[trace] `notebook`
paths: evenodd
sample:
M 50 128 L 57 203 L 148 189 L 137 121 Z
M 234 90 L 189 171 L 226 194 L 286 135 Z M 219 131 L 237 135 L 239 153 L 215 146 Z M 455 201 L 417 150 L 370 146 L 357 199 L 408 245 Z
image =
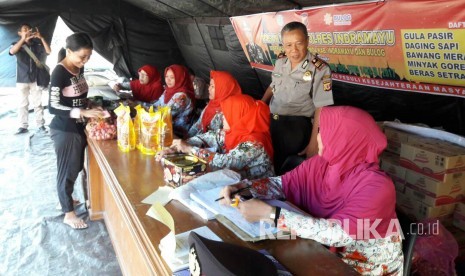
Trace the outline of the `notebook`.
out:
M 244 241 L 257 241 L 265 239 L 272 239 L 278 237 L 288 236 L 291 233 L 287 233 L 280 231 L 273 225 L 267 222 L 257 222 L 251 223 L 245 220 L 236 208 L 229 206 L 220 204 L 219 201 L 215 201 L 219 196 L 220 192 L 223 187 L 217 187 L 212 189 L 199 192 L 194 192 L 190 195 L 192 200 L 195 201 L 214 214 L 215 218 Z M 290 205 L 285 202 L 277 200 L 267 200 L 266 202 L 271 205 L 294 211 L 303 214 L 303 212 Z

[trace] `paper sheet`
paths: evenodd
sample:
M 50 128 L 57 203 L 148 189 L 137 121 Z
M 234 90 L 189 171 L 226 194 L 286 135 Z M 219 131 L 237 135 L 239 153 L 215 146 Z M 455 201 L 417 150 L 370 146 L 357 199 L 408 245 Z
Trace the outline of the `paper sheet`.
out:
M 168 254 L 174 254 L 176 247 L 175 231 L 174 220 L 170 213 L 158 202 L 155 202 L 149 209 L 146 214 L 151 217 L 159 221 L 164 224 L 170 229 L 170 233 L 161 240 L 164 240 L 164 246 Z
M 164 206 L 165 205 L 171 200 L 169 196 L 170 194 L 173 190 L 173 188 L 168 186 L 163 186 L 161 187 L 160 187 L 153 193 L 144 199 L 143 198 L 142 203 L 149 204 L 154 204 L 155 202 L 159 202 L 160 204 Z

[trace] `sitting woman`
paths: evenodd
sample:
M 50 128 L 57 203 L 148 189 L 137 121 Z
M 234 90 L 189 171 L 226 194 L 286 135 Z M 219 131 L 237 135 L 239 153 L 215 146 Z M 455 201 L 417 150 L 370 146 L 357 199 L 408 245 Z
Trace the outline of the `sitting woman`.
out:
M 386 138 L 369 114 L 356 107 L 323 107 L 320 115 L 319 132 L 317 138 L 319 151 L 317 155 L 309 159 L 293 170 L 279 177 L 267 178 L 255 181 L 243 181 L 238 184 L 225 187 L 221 193 L 225 198 L 222 203 L 229 204 L 231 193 L 249 185 L 254 199 L 239 203 L 238 208 L 247 221 L 254 221 L 275 219 L 278 228 L 290 230 L 300 237 L 311 239 L 331 247 L 341 256 L 343 261 L 352 266 L 360 273 L 374 275 L 402 275 L 403 265 L 403 257 L 399 223 L 396 217 L 395 208 L 396 195 L 392 180 L 379 168 L 378 157 L 387 145 Z M 271 206 L 259 199 L 284 198 L 310 214 L 304 215 Z
M 269 130 L 269 107 L 261 101 L 257 101 L 247 95 L 237 95 L 230 97 L 220 104 L 224 115 L 223 120 L 223 130 L 215 132 L 210 131 L 193 137 L 184 142 L 178 139 L 174 139 L 171 149 L 179 152 L 190 153 L 202 159 L 207 161 L 211 170 L 227 168 L 239 172 L 244 179 L 254 179 L 263 177 L 274 176 L 274 171 L 272 163 L 273 152 Z M 159 160 L 163 152 L 158 158 Z
M 193 124 L 188 133 L 190 137 L 206 132 L 210 130 L 215 131 L 219 130 L 223 128 L 223 115 L 219 104 L 229 97 L 235 95 L 242 94 L 242 91 L 236 79 L 232 75 L 227 72 L 221 71 L 211 71 L 210 76 L 210 85 L 208 89 L 210 101 L 202 112 L 197 122 Z
M 129 82 L 119 83 L 114 85 L 113 89 L 118 93 L 122 90 L 131 90 L 133 98 L 136 101 L 147 103 L 153 102 L 159 99 L 163 92 L 163 88 L 161 80 L 161 76 L 156 67 L 149 65 L 145 65 L 138 69 L 139 79 L 137 80 L 133 80 Z
M 189 130 L 195 105 L 195 98 L 193 86 L 189 76 L 187 68 L 184 66 L 175 64 L 170 66 L 165 69 L 165 79 L 166 87 L 164 92 L 158 101 L 153 106 L 169 106 L 171 110 L 173 125 L 173 132 L 178 137 L 187 137 L 188 130 Z

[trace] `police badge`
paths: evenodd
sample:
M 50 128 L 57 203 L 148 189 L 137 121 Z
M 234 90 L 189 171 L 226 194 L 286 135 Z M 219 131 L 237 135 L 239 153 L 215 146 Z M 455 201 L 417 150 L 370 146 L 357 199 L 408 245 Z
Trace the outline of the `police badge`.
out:
M 303 80 L 306 81 L 311 81 L 312 79 L 312 72 L 309 70 L 308 70 L 304 73 L 303 78 Z

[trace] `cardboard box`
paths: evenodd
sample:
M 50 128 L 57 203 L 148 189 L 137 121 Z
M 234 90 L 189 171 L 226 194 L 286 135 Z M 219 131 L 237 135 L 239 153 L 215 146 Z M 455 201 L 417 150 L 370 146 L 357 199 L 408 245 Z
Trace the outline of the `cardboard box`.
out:
M 418 221 L 423 220 L 429 218 L 438 218 L 442 220 L 448 219 L 454 212 L 455 207 L 456 203 L 447 204 L 439 206 L 430 206 L 409 196 L 408 194 L 401 194 L 397 193 L 396 208 L 407 215 L 413 219 Z
M 407 169 L 401 166 L 400 165 L 400 156 L 389 152 L 384 152 L 380 158 L 380 168 L 386 172 L 392 179 L 395 186 L 396 191 L 404 193 L 405 183 L 405 173 Z
M 418 140 L 414 141 L 413 140 L 401 144 L 400 164 L 404 167 L 431 177 L 440 181 L 450 181 L 455 178 L 464 176 L 457 176 L 454 174 L 465 172 L 465 148 L 442 141 L 437 140 L 438 144 L 431 144 L 425 140 L 422 141 Z
M 410 198 L 421 202 L 433 207 L 455 203 L 459 202 L 463 197 L 462 191 L 458 192 L 453 192 L 448 195 L 435 196 L 435 195 L 428 192 L 418 186 L 407 183 L 403 193 Z
M 388 127 L 384 127 L 384 133 L 387 139 L 387 144 L 388 142 L 386 149 L 388 151 L 399 155 L 401 151 L 401 145 L 403 142 L 407 142 L 408 140 L 409 135 L 413 135 L 406 132 L 396 129 Z
M 429 202 L 425 202 L 433 206 L 456 202 L 461 200 L 465 194 L 465 179 L 462 180 L 462 177 L 454 179 L 454 181 L 442 182 L 419 173 L 411 170 L 407 169 L 405 173 L 405 178 L 406 186 L 412 189 L 419 191 L 424 194 L 431 198 L 435 198 L 436 204 Z
M 197 158 L 196 156 L 183 154 L 173 155 L 167 156 L 163 159 L 164 175 L 164 179 L 167 184 L 175 188 L 183 185 L 187 183 L 193 179 L 201 175 L 205 174 L 206 170 L 207 164 L 204 160 Z

